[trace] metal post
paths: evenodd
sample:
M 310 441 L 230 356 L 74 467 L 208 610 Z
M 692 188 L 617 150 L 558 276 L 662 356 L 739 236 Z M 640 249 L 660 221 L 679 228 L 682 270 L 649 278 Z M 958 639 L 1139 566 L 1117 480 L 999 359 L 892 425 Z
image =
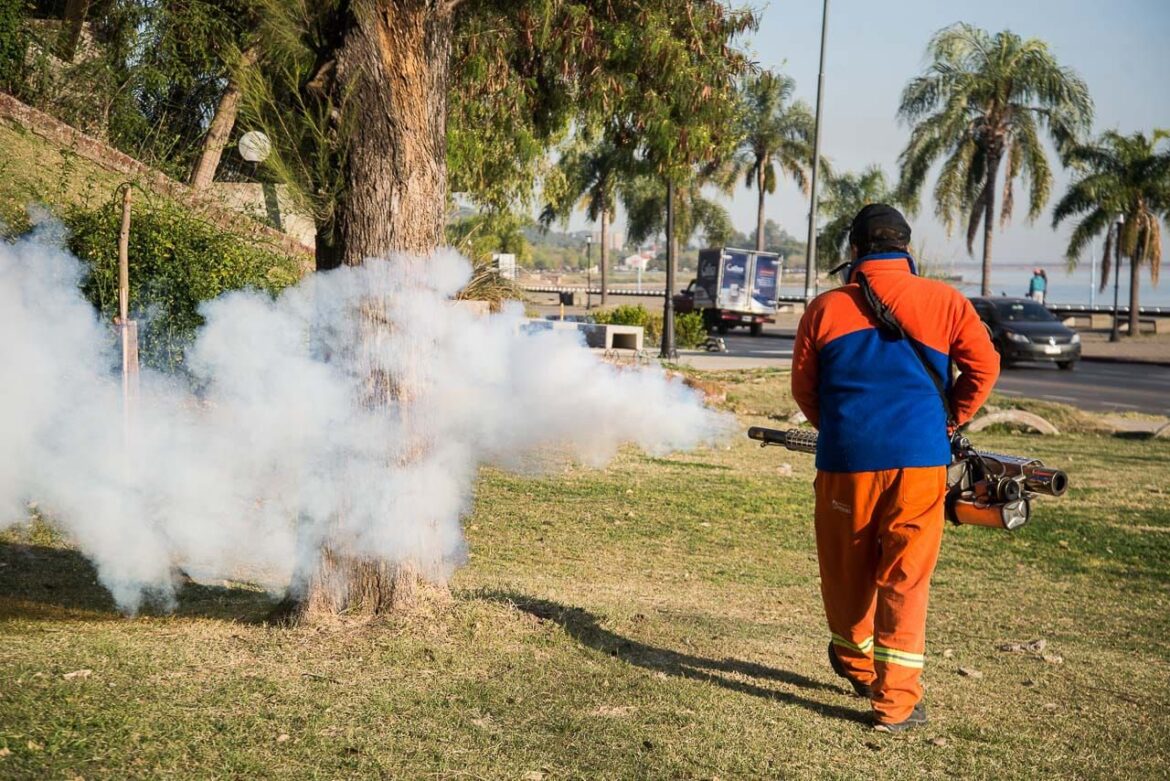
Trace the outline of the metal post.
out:
M 660 359 L 675 360 L 679 356 L 675 347 L 673 313 L 673 298 L 675 282 L 675 262 L 674 219 L 674 184 L 672 178 L 667 178 L 666 224 L 666 246 L 667 250 L 666 269 L 666 283 Z
M 824 0 L 823 7 L 819 73 L 818 79 L 811 180 L 811 195 L 809 215 L 804 301 L 809 301 L 814 297 L 816 285 L 816 231 L 819 163 L 824 79 L 824 70 L 829 0 Z
M 1124 217 L 1120 215 L 1116 223 L 1114 274 L 1115 278 L 1115 284 L 1113 308 L 1113 322 L 1109 342 L 1120 342 L 1119 319 L 1119 282 L 1121 270 L 1121 233 L 1124 222 Z
M 1092 259 L 1090 263 L 1090 291 L 1089 302 L 1090 316 L 1095 304 L 1096 276 L 1096 268 L 1095 259 Z

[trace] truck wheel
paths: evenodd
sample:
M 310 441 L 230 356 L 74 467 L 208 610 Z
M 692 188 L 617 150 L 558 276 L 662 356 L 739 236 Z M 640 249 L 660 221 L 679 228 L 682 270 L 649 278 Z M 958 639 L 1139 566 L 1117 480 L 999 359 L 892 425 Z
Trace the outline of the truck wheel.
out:
M 729 328 L 728 322 L 721 320 L 716 324 L 716 329 L 717 333 L 721 335 L 727 335 Z
M 762 323 L 752 323 L 750 326 L 750 335 L 753 337 L 759 337 L 762 333 Z

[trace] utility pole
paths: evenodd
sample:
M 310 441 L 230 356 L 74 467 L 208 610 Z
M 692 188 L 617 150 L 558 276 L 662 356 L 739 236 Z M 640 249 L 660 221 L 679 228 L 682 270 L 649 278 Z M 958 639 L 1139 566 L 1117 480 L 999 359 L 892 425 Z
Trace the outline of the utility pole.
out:
M 829 0 L 824 0 L 823 5 L 819 74 L 818 79 L 811 176 L 811 194 L 807 246 L 805 289 L 804 295 L 806 303 L 814 297 L 816 285 L 816 233 L 818 186 L 824 79 L 824 70 Z

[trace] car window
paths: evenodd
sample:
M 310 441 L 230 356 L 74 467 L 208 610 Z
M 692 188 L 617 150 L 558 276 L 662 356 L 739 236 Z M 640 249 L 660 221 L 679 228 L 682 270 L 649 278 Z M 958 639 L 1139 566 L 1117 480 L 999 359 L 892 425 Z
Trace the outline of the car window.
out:
M 990 305 L 986 301 L 978 300 L 972 300 L 972 304 L 977 314 L 981 320 L 988 321 L 992 321 L 992 313 Z
M 1055 321 L 1056 319 L 1048 310 L 1036 302 L 1028 301 L 996 301 L 994 305 L 1001 320 L 1012 322 L 1042 322 Z

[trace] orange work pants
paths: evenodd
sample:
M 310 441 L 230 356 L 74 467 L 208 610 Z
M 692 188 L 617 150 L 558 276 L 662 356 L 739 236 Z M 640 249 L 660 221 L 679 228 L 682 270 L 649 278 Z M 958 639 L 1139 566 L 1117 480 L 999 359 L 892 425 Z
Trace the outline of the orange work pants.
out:
M 815 484 L 815 525 L 822 595 L 834 649 L 850 678 L 872 687 L 872 706 L 880 722 L 895 723 L 906 719 L 922 696 L 920 677 L 924 662 L 926 617 L 930 579 L 937 561 L 944 523 L 945 466 L 848 473 L 818 472 Z

